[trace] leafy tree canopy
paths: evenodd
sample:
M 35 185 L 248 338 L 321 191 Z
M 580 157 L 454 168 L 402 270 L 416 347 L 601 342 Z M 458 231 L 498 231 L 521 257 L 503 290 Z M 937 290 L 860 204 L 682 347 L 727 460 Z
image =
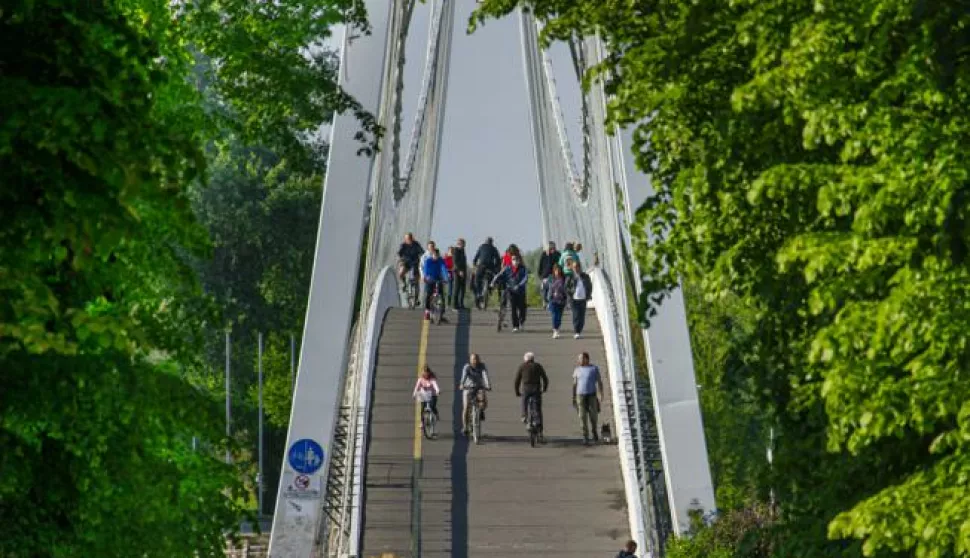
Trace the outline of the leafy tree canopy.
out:
M 194 362 L 195 335 L 205 314 L 183 254 L 205 254 L 205 232 L 195 224 L 183 186 L 199 177 L 204 165 L 199 136 L 201 113 L 190 101 L 197 98 L 184 79 L 187 60 L 171 47 L 167 2 L 122 0 L 97 4 L 52 1 L 8 3 L 0 12 L 0 114 L 0 212 L 0 403 L 0 516 L 6 518 L 0 556 L 22 556 L 215 556 L 223 552 L 223 530 L 237 523 L 240 513 L 232 498 L 239 487 L 235 471 L 215 458 L 215 451 L 193 451 L 193 438 L 221 444 L 218 403 L 181 379 L 182 368 Z

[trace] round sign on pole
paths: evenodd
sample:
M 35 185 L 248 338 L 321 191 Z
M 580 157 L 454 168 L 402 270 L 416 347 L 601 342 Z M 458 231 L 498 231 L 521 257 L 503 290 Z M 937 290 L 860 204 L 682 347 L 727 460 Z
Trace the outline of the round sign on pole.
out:
M 324 461 L 324 450 L 318 443 L 310 439 L 302 439 L 292 444 L 288 452 L 288 461 L 290 465 L 296 472 L 308 475 L 312 474 L 319 470 L 322 466 Z

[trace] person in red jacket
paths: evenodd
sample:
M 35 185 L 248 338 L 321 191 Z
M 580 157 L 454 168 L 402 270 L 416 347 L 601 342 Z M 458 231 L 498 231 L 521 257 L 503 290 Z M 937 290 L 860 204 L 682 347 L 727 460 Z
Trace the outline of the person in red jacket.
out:
M 453 288 L 455 276 L 454 251 L 454 246 L 449 246 L 443 259 L 448 273 L 449 278 L 447 286 L 447 297 L 445 300 L 446 305 L 448 304 L 452 304 Z
M 518 248 L 515 244 L 510 244 L 508 248 L 505 252 L 502 258 L 502 263 L 503 267 L 508 267 L 512 265 L 512 258 L 516 256 L 520 256 L 520 252 Z

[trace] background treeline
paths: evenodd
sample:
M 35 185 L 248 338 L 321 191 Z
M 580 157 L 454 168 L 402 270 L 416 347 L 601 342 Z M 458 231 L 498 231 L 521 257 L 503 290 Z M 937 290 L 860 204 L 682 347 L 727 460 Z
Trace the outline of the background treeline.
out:
M 5 2 L 0 12 L 0 515 L 3 519 L 0 557 L 222 556 L 225 534 L 255 512 L 255 367 L 257 330 L 266 333 L 267 464 L 278 469 L 290 395 L 290 333 L 301 333 L 319 213 L 325 149 L 318 130 L 337 109 L 355 111 L 372 140 L 374 121 L 336 87 L 332 56 L 321 45 L 337 22 L 361 23 L 360 3 L 354 0 L 309 0 L 296 2 L 113 0 L 94 2 L 46 0 Z M 229 330 L 233 343 L 234 437 L 226 440 L 224 413 L 224 335 Z M 273 476 L 269 474 L 267 500 L 272 508 Z
M 611 55 L 590 75 L 606 81 L 612 123 L 634 126 L 638 167 L 651 171 L 657 192 L 638 212 L 636 255 L 654 295 L 685 281 L 695 341 L 707 330 L 716 335 L 697 343 L 701 390 L 722 518 L 672 549 L 671 556 L 906 556 L 970 556 L 970 381 L 970 310 L 968 141 L 970 137 L 970 3 L 948 0 L 747 0 L 725 1 L 484 0 L 477 21 L 525 6 L 547 20 L 546 38 L 599 33 Z M 749 423 L 757 443 L 731 447 Z M 765 466 L 764 451 L 771 428 L 775 434 L 772 465 Z

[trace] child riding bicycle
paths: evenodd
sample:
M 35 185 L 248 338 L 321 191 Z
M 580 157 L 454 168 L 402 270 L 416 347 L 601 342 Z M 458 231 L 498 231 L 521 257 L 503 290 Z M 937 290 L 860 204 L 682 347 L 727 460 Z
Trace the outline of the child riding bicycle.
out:
M 436 419 L 440 418 L 438 413 L 437 406 L 438 396 L 440 391 L 436 376 L 429 366 L 425 365 L 420 376 L 417 381 L 411 397 L 423 402 L 429 402 L 430 407 Z

